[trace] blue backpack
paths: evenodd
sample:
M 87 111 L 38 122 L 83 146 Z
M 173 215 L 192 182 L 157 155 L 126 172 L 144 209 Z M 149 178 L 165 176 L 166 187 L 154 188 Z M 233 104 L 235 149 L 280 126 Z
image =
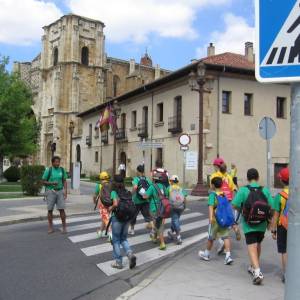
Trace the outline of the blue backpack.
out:
M 233 225 L 235 221 L 234 216 L 232 209 L 231 203 L 230 203 L 224 193 L 220 195 L 216 195 L 217 203 L 216 212 L 215 214 L 216 220 L 219 226 L 225 228 L 229 227 Z

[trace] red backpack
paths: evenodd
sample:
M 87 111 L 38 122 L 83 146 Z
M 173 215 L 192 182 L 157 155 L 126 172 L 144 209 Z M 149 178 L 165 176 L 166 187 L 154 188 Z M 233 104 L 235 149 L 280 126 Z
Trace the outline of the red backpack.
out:
M 171 205 L 169 200 L 162 192 L 159 187 L 155 184 L 153 184 L 153 185 L 158 193 L 159 199 L 160 197 L 160 202 L 158 207 L 157 209 L 158 217 L 164 218 L 170 218 L 171 214 Z
M 230 188 L 229 183 L 227 178 L 223 178 L 223 181 L 221 189 L 224 194 L 225 194 L 226 198 L 230 201 L 232 201 L 233 197 L 233 192 Z

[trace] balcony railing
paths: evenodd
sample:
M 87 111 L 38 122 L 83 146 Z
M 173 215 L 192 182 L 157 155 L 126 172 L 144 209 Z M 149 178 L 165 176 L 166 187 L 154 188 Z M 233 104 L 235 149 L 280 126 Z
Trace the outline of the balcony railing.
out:
M 119 128 L 118 130 L 117 128 L 116 135 L 116 140 L 120 141 L 125 140 L 127 139 L 126 132 L 125 128 Z
M 139 124 L 138 127 L 138 136 L 142 138 L 147 138 L 148 136 L 148 128 L 147 124 L 143 123 L 141 124 Z
M 90 147 L 92 144 L 92 137 L 90 136 L 86 136 L 86 145 L 88 145 Z
M 108 131 L 104 131 L 106 132 L 102 132 L 101 135 L 101 142 L 105 144 L 108 144 Z
M 181 116 L 172 116 L 174 117 L 170 117 L 168 121 L 168 132 L 170 132 L 174 134 L 183 132 L 182 131 L 182 129 Z

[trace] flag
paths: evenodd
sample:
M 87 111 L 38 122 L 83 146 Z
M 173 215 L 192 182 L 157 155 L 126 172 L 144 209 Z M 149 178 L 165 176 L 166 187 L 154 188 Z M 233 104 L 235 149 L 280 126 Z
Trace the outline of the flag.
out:
M 110 126 L 111 126 L 112 129 L 117 129 L 116 119 L 113 109 L 111 105 L 110 104 L 108 108 L 109 112 L 109 121 L 108 121 Z
M 110 121 L 110 111 L 108 107 L 106 107 L 104 111 L 101 114 L 101 121 L 99 118 L 100 124 L 100 131 L 103 132 L 107 131 L 109 129 Z
M 102 113 L 100 113 L 99 119 L 97 121 L 95 125 L 95 130 L 98 130 L 100 127 L 101 122 L 102 118 Z

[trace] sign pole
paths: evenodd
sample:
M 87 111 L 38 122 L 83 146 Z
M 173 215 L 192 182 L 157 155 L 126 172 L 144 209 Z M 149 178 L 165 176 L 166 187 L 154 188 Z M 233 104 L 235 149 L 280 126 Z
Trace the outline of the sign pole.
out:
M 271 186 L 271 164 L 272 166 L 271 159 L 272 158 L 271 151 L 271 140 L 269 139 L 268 138 L 266 142 L 267 146 L 267 186 L 270 190 Z
M 289 200 L 290 205 L 289 214 L 288 241 L 288 259 L 286 275 L 285 292 L 285 300 L 291 300 L 300 299 L 299 279 L 300 277 L 300 262 L 299 258 L 300 248 L 300 188 L 299 190 L 300 182 L 300 138 L 299 140 L 300 132 L 300 83 L 296 83 L 292 85 L 291 121 L 291 136 L 290 159 L 290 171 L 291 171 Z
M 183 186 L 185 189 L 186 183 L 186 151 L 183 151 Z

